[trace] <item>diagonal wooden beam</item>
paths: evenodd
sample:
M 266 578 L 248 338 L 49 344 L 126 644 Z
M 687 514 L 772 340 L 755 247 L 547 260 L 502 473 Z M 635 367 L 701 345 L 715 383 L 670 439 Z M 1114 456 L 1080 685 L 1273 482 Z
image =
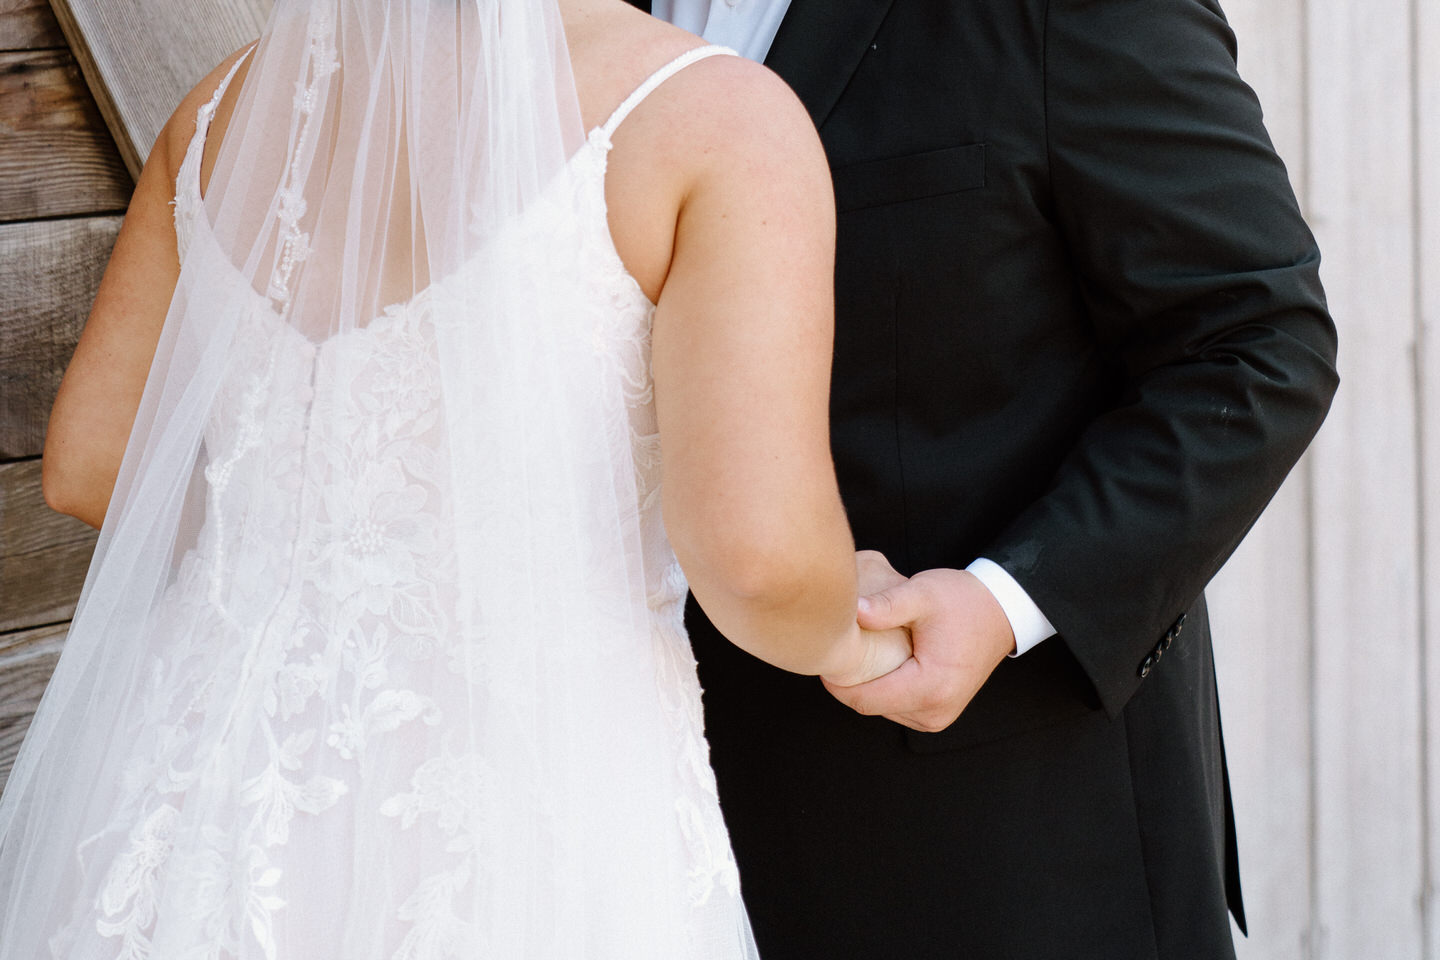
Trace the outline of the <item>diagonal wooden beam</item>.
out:
M 130 172 L 136 178 L 149 150 L 180 99 L 227 55 L 260 34 L 273 0 L 51 0 L 51 6 Z

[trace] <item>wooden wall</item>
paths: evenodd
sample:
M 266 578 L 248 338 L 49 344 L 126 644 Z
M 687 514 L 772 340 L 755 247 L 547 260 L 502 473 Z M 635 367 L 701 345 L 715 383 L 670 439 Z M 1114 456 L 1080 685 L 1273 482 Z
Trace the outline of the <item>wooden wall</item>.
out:
M 49 406 L 88 309 L 133 185 L 46 0 L 0 0 L 0 781 L 6 772 L 55 661 L 95 537 L 88 526 L 46 510 L 40 491 L 40 456 Z
M 1315 446 L 1211 590 L 1223 708 L 1252 936 L 1237 944 L 1242 960 L 1440 960 L 1440 908 L 1434 888 L 1440 861 L 1440 5 L 1430 0 L 1225 0 L 1240 39 L 1241 71 L 1262 96 L 1270 128 L 1325 252 L 1324 276 L 1341 333 L 1342 392 Z M 112 240 L 130 185 L 122 155 L 134 168 L 179 92 L 255 30 L 267 0 L 207 0 L 204 8 L 147 0 L 54 0 L 102 109 L 96 108 L 45 0 L 0 0 L 0 783 L 60 644 L 94 536 L 85 526 L 48 513 L 39 498 L 39 459 L 46 411 Z M 105 133 L 102 112 L 119 133 L 119 150 Z M 157 15 L 166 12 L 178 25 L 157 33 Z M 177 93 L 148 80 L 167 76 Z
M 88 526 L 47 510 L 40 492 L 40 457 L 49 407 L 93 297 L 141 164 L 179 98 L 230 52 L 259 33 L 271 0 L 214 0 L 176 5 L 143 0 L 0 0 L 0 786 L 5 777 L 60 649 L 97 535 Z
M 1324 254 L 1323 276 L 1340 331 L 1342 384 L 1334 408 L 1310 455 L 1211 589 L 1225 726 L 1239 823 L 1242 868 L 1252 927 L 1241 958 L 1440 959 L 1440 922 L 1432 883 L 1440 856 L 1440 532 L 1440 348 L 1435 340 L 1440 304 L 1440 13 L 1433 0 L 1230 0 L 1225 6 L 1240 37 L 1240 71 L 1256 87 Z

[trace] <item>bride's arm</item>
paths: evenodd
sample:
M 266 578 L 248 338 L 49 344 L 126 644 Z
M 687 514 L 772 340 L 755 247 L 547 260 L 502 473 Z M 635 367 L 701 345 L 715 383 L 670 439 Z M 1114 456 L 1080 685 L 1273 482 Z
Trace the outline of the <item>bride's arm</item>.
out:
M 724 109 L 670 135 L 693 140 L 697 166 L 679 211 L 673 259 L 654 318 L 652 358 L 663 456 L 663 507 L 667 532 L 698 601 L 717 628 L 741 648 L 781 668 L 845 682 L 891 670 L 909 656 L 904 635 L 862 635 L 856 627 L 856 572 L 852 538 L 837 488 L 828 437 L 828 397 L 833 334 L 834 209 L 826 159 L 804 108 L 777 78 L 757 70 L 725 96 L 740 109 Z
M 182 102 L 156 142 L 144 166 L 84 330 L 65 373 L 50 416 L 42 462 L 42 490 L 49 506 L 98 528 L 103 520 L 179 273 L 179 266 L 172 206 L 175 176 L 193 131 L 196 113 L 219 83 L 238 53 L 222 64 Z

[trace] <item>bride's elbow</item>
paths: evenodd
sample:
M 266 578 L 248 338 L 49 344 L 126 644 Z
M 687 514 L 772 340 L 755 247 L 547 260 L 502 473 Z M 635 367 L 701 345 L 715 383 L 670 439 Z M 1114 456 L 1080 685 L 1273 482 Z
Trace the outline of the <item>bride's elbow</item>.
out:
M 56 512 L 74 517 L 98 529 L 103 521 L 107 503 L 95 493 L 95 484 L 87 482 L 81 475 L 82 471 L 65 452 L 63 447 L 47 442 L 41 465 L 41 492 L 46 505 Z
M 51 510 L 64 514 L 71 514 L 73 509 L 73 500 L 72 491 L 67 482 L 63 469 L 54 465 L 51 458 L 47 457 L 42 460 L 41 489 L 44 501 Z
M 797 565 L 775 551 L 760 549 L 723 553 L 677 549 L 676 554 L 696 595 L 722 593 L 728 601 L 756 608 L 764 608 L 787 602 L 799 591 L 802 578 Z
M 832 573 L 812 543 L 804 542 L 797 533 L 781 524 L 758 527 L 741 523 L 670 523 L 667 519 L 667 529 L 673 549 L 697 596 L 720 593 L 729 601 L 749 608 L 760 609 L 789 603 Z

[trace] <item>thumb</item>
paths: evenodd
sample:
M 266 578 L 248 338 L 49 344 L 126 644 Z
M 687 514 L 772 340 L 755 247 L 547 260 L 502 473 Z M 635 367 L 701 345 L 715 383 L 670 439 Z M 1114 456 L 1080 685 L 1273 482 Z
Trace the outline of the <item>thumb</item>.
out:
M 922 612 L 921 590 L 913 580 L 901 583 L 876 593 L 860 597 L 857 620 L 861 628 L 874 631 L 886 630 L 910 624 L 919 618 Z

